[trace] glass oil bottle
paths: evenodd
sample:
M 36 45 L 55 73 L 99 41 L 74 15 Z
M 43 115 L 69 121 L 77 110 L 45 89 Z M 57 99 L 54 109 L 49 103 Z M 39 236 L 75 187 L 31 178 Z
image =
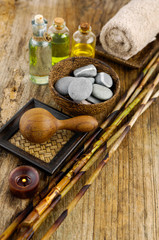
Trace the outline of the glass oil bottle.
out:
M 72 44 L 71 57 L 81 56 L 90 57 L 94 58 L 95 54 L 96 38 L 95 34 L 91 31 L 91 26 L 87 23 L 81 23 L 78 28 L 78 29 L 73 35 Z
M 52 42 L 52 65 L 53 65 L 60 61 L 69 57 L 69 47 L 70 43 L 69 30 L 66 26 L 64 19 L 62 18 L 56 17 L 58 18 L 55 18 L 51 27 L 49 28 L 48 33 L 51 37 L 52 39 L 51 44 Z
M 50 70 L 52 66 L 52 51 L 51 42 L 47 41 L 45 37 L 45 34 L 47 30 L 47 20 L 42 17 L 44 16 L 40 15 L 36 15 L 32 21 L 32 25 L 33 35 L 29 42 L 29 68 L 30 80 L 35 83 L 38 84 L 47 84 L 48 82 L 48 77 Z

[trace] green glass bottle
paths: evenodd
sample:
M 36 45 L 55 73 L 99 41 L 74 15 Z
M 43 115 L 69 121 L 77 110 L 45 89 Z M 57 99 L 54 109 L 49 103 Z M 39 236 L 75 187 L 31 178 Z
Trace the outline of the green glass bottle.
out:
M 51 44 L 52 42 L 52 65 L 53 65 L 62 60 L 69 57 L 69 50 L 70 42 L 69 31 L 67 27 L 66 26 L 64 19 L 58 17 L 54 19 L 52 26 L 48 29 L 48 33 L 51 37 L 52 39 Z
M 29 70 L 30 80 L 35 83 L 38 84 L 47 84 L 48 82 L 48 77 L 50 70 L 52 66 L 52 51 L 51 42 L 48 42 L 44 37 L 45 32 L 46 34 L 47 28 L 47 20 L 42 17 L 44 16 L 40 15 L 36 15 L 32 22 L 33 35 L 29 42 Z

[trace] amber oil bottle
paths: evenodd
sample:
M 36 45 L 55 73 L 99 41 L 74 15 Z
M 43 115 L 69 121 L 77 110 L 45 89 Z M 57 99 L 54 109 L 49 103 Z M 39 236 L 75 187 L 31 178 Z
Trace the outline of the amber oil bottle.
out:
M 87 23 L 81 23 L 79 26 L 77 31 L 73 34 L 72 45 L 71 56 L 73 57 L 78 56 L 76 57 L 81 56 L 90 57 L 94 58 L 95 54 L 96 38 L 95 34 L 91 31 L 91 26 Z

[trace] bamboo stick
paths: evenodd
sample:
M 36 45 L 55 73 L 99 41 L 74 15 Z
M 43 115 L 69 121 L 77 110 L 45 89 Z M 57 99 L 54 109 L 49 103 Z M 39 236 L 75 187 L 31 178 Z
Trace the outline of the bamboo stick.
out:
M 55 198 L 56 203 L 66 195 L 66 194 L 78 180 L 92 165 L 97 158 L 96 154 L 98 154 L 99 153 L 98 150 L 94 156 L 92 157 L 75 177 L 64 189 L 61 193 L 61 194 L 59 193 L 58 197 L 58 201 Z M 33 227 L 31 227 L 32 231 L 32 234 L 36 231 L 41 224 L 50 212 L 55 206 L 54 200 L 38 220 L 34 223 Z M 158 82 L 159 80 L 159 75 L 151 85 L 151 87 L 148 92 L 143 102 L 143 103 L 145 107 L 146 103 L 150 97 L 154 88 Z M 124 126 L 109 140 L 108 140 L 107 144 L 108 148 L 112 142 L 112 138 L 114 142 L 122 132 L 125 131 L 125 126 Z M 29 230 L 28 230 L 19 237 L 18 240 L 23 239 L 31 239 L 29 238 L 24 238 L 25 235 L 26 237 L 28 232 L 29 235 L 28 236 L 30 236 L 30 227 Z M 102 149 L 99 148 L 99 150 L 103 152 L 105 147 L 105 144 Z M 155 98 L 152 101 L 151 99 L 151 103 L 153 102 Z M 155 96 L 157 97 L 158 95 L 156 94 Z M 127 123 L 126 127 L 128 125 Z M 60 194 L 60 198 L 59 196 Z
M 46 209 L 51 203 L 60 193 L 64 188 L 70 181 L 72 177 L 76 175 L 77 173 L 85 164 L 95 152 L 110 136 L 114 130 L 129 113 L 138 103 L 145 95 L 149 89 L 150 88 L 152 87 L 152 84 L 149 84 L 146 89 L 144 89 L 134 101 L 117 117 L 113 123 L 102 136 L 101 136 L 99 140 L 95 142 L 93 146 L 82 159 L 80 159 L 66 175 L 57 185 L 55 189 L 52 189 L 48 195 L 43 199 L 27 217 L 23 222 L 23 227 L 24 225 L 29 226 L 31 226 L 34 222 Z
M 19 238 L 16 240 L 23 239 L 30 239 L 40 226 L 45 220 L 49 214 L 54 208 L 59 201 L 67 194 L 74 185 L 85 173 L 96 161 L 111 145 L 116 139 L 120 136 L 124 129 L 124 127 L 123 125 L 107 142 L 107 143 L 97 150 L 97 151 L 86 164 L 80 171 L 71 181 L 64 189 L 61 193 L 51 204 L 44 212 L 39 219 L 35 222 L 31 228 L 27 229 L 26 230 L 24 234 L 23 232 L 23 238 L 20 235 Z
M 155 66 L 157 59 L 158 61 L 159 54 L 159 50 L 140 74 L 139 76 L 134 82 L 131 86 L 125 93 L 119 101 L 115 108 L 114 108 L 112 112 L 106 120 L 101 124 L 101 128 L 103 128 L 103 129 L 107 126 L 108 126 L 107 122 L 110 118 L 112 119 L 115 114 L 115 118 L 123 106 L 135 90 L 136 89 L 138 89 L 139 85 L 148 72 L 149 72 L 148 76 L 146 77 L 146 81 L 144 80 L 143 84 L 142 84 L 143 86 L 145 81 L 145 84 L 149 79 L 154 71 L 155 68 L 156 70 L 156 64 Z M 129 104 L 126 105 L 128 106 L 134 99 L 134 97 L 132 101 L 129 100 Z M 138 90 L 138 94 L 141 90 L 141 87 L 139 92 Z
M 159 56 L 159 52 L 158 50 L 151 60 L 147 65 L 143 71 L 142 71 L 145 76 L 146 74 L 150 68 L 156 61 Z
M 103 129 L 109 125 L 113 118 L 117 115 L 121 108 L 137 87 L 143 78 L 144 77 L 155 62 L 159 55 L 158 51 L 145 68 L 140 74 L 139 76 L 129 89 L 123 96 L 118 103 L 111 113 L 101 125 L 101 126 L 97 128 L 96 132 L 87 140 L 77 153 L 66 165 L 54 179 L 37 195 L 36 196 L 30 203 L 18 216 L 4 232 L 0 235 L 0 239 L 5 240 L 14 232 L 16 228 L 25 218 L 33 209 L 40 201 L 41 199 L 45 197 L 48 193 L 58 182 L 66 173 L 76 161 L 76 160 L 90 145 L 97 136 L 101 133 Z
M 130 121 L 129 121 L 123 125 L 108 141 L 109 141 L 109 144 L 106 146 L 111 146 L 122 133 L 123 132 Z M 158 90 L 145 105 L 143 109 L 144 110 L 142 110 L 140 115 L 144 113 L 150 106 L 155 100 L 156 102 L 156 100 L 159 96 L 159 90 Z
M 158 68 L 159 64 L 159 57 L 157 57 L 157 60 L 151 67 L 148 71 L 147 73 L 141 82 L 139 86 L 135 91 L 133 95 L 132 97 L 131 95 L 131 97 L 127 103 L 125 107 L 127 107 L 134 99 L 139 93 L 143 88 L 144 86 L 156 70 Z
M 5 240 L 9 238 L 19 225 L 27 216 L 34 208 L 49 192 L 61 179 L 66 172 L 63 172 L 67 170 L 65 166 L 59 173 L 58 171 L 58 175 L 57 175 L 46 185 L 42 191 L 38 193 L 25 209 L 18 215 L 5 231 L 0 235 L 0 239 L 3 240 Z M 79 155 L 78 156 L 75 154 L 71 160 L 72 160 L 72 162 L 76 160 Z M 69 165 L 67 165 L 68 169 L 71 167 L 71 161 L 70 163 L 70 167 Z M 79 152 L 77 153 L 79 154 Z
M 40 217 L 33 225 L 34 226 L 24 228 L 24 232 L 18 236 L 17 240 L 23 239 L 30 239 L 44 221 L 49 214 L 54 208 L 57 204 L 67 193 L 73 186 L 83 175 L 86 171 L 85 166 L 87 165 L 88 168 L 90 168 L 96 160 L 97 159 L 103 154 L 106 149 L 106 145 L 105 145 L 99 149 L 92 157 L 91 159 L 92 161 L 87 163 L 81 170 L 71 181 L 67 186 L 68 186 L 67 190 L 64 189 L 59 196 L 57 196 L 51 204 L 44 212 Z
M 27 240 L 31 238 L 40 226 L 45 220 L 50 213 L 54 208 L 59 201 L 66 195 L 75 184 L 96 161 L 111 145 L 121 134 L 124 130 L 125 127 L 123 125 L 107 142 L 107 143 L 97 150 L 97 151 L 86 164 L 80 171 L 71 181 L 64 189 L 61 193 L 51 204 L 44 212 L 38 220 L 36 221 L 35 222 L 31 228 L 26 229 L 24 233 L 22 233 L 22 236 L 20 235 L 17 240 L 27 239 Z
M 125 124 L 125 127 L 122 133 L 110 149 L 109 151 L 104 158 L 99 164 L 97 168 L 94 172 L 86 182 L 79 192 L 73 200 L 63 212 L 46 234 L 44 236 L 42 239 L 43 240 L 47 240 L 57 229 L 76 205 L 97 177 L 99 175 L 103 168 L 110 159 L 113 154 L 117 149 L 120 145 L 123 140 L 135 123 L 138 118 L 147 108 L 147 107 L 151 105 L 155 98 L 159 96 L 159 91 L 152 97 L 152 101 L 149 102 L 148 101 L 155 87 L 158 84 L 159 80 L 159 73 L 156 78 L 152 87 L 145 97 L 138 109 L 133 116 L 130 121 L 129 120 L 127 124 Z M 147 101 L 148 102 L 148 106 L 147 103 Z
M 51 203 L 60 193 L 66 186 L 71 180 L 73 176 L 75 176 L 79 171 L 86 163 L 97 150 L 111 135 L 115 129 L 121 122 L 129 113 L 140 101 L 146 94 L 148 91 L 152 86 L 152 84 L 149 84 L 129 106 L 125 109 L 124 110 L 106 130 L 99 139 L 99 140 L 95 142 L 88 152 L 86 152 L 85 156 L 81 158 L 78 162 L 76 162 L 72 169 L 65 175 L 61 181 L 57 184 L 55 188 L 53 188 L 50 192 L 34 209 L 26 218 L 22 223 L 22 226 L 31 226 L 42 214 Z

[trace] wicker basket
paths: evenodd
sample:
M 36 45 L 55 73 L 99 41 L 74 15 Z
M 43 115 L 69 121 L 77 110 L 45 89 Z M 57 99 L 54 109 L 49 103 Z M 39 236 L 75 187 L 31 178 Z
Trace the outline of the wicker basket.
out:
M 101 61 L 100 60 L 86 57 L 72 57 L 74 58 L 69 58 L 62 61 L 53 66 L 49 76 L 49 86 L 53 97 L 55 102 L 65 111 L 71 114 L 76 115 L 80 115 L 85 114 L 94 115 L 107 110 L 109 108 L 114 104 L 119 92 L 120 87 L 119 78 L 115 71 L 108 65 Z M 85 105 L 87 104 L 79 104 L 73 101 L 68 99 L 61 95 L 55 90 L 54 85 L 58 79 L 59 79 L 66 76 L 73 76 L 73 71 L 78 68 L 88 65 L 88 64 L 92 64 L 96 67 L 98 72 L 105 72 L 111 75 L 112 78 L 114 83 L 112 88 L 113 94 L 114 94 L 112 98 L 108 100 L 101 103 L 95 104 Z

